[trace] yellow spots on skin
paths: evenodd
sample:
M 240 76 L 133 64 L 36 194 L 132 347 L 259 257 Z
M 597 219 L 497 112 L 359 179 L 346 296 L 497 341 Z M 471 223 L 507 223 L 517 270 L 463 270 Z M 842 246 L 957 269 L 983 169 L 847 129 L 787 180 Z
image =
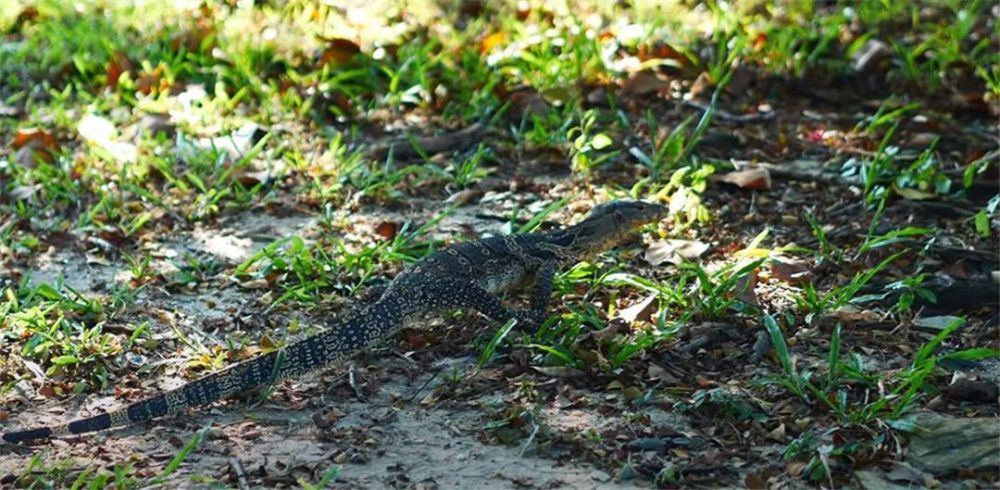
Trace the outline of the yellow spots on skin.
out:
M 110 412 L 109 416 L 111 420 L 111 427 L 121 427 L 129 425 L 129 420 L 128 415 L 126 409 L 121 409 Z

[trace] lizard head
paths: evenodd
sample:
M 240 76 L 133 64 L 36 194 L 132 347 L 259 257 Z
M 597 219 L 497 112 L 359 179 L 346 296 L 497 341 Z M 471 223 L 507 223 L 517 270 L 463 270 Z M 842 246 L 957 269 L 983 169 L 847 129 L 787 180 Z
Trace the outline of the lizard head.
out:
M 578 244 L 595 252 L 607 249 L 623 242 L 632 232 L 637 227 L 659 221 L 668 216 L 668 207 L 642 201 L 628 200 L 617 200 L 608 202 L 594 207 L 585 219 L 574 226 Z
M 615 200 L 594 207 L 585 220 L 604 220 L 628 231 L 640 226 L 662 220 L 668 216 L 668 208 L 662 205 L 635 200 Z

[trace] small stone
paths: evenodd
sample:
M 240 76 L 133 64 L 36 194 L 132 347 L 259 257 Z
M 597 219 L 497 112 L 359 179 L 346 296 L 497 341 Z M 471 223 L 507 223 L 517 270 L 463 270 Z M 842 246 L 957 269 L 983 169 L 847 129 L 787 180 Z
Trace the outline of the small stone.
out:
M 589 474 L 590 478 L 601 483 L 610 481 L 611 477 L 608 473 L 598 470 L 594 470 Z

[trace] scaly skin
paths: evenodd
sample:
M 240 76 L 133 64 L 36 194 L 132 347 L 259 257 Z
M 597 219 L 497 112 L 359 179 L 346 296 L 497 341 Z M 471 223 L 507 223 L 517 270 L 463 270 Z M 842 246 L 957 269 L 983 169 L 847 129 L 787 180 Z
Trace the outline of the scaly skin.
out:
M 555 271 L 606 250 L 622 242 L 636 227 L 663 219 L 667 215 L 664 207 L 639 201 L 614 201 L 597 207 L 580 223 L 560 231 L 495 237 L 456 244 L 429 255 L 395 278 L 376 302 L 358 309 L 329 329 L 283 348 L 232 366 L 170 391 L 164 392 L 114 411 L 56 426 L 36 428 L 2 434 L 3 441 L 14 443 L 129 426 L 154 418 L 205 405 L 240 393 L 323 368 L 351 357 L 396 332 L 409 320 L 447 310 L 473 309 L 501 322 L 514 318 L 529 328 L 540 323 L 545 317 Z M 536 284 L 530 310 L 510 310 L 502 303 L 497 294 L 530 283 L 532 278 Z

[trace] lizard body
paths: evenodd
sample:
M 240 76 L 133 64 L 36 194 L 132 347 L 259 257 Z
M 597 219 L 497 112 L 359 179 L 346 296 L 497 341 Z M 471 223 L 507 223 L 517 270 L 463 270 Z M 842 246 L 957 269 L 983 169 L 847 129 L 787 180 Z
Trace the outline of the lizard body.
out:
M 565 229 L 541 233 L 501 236 L 459 243 L 430 254 L 396 277 L 374 303 L 361 307 L 328 329 L 289 345 L 116 410 L 56 426 L 41 427 L 2 434 L 3 441 L 14 443 L 134 425 L 143 421 L 200 406 L 285 379 L 299 376 L 347 359 L 396 332 L 411 320 L 441 311 L 461 309 L 477 310 L 497 321 L 506 321 L 513 318 L 526 325 L 538 325 L 544 318 L 556 270 L 606 250 L 622 242 L 636 227 L 663 219 L 667 215 L 665 207 L 639 201 L 613 201 L 594 208 L 585 220 Z M 520 287 L 533 279 L 536 285 L 529 310 L 510 310 L 496 294 Z

